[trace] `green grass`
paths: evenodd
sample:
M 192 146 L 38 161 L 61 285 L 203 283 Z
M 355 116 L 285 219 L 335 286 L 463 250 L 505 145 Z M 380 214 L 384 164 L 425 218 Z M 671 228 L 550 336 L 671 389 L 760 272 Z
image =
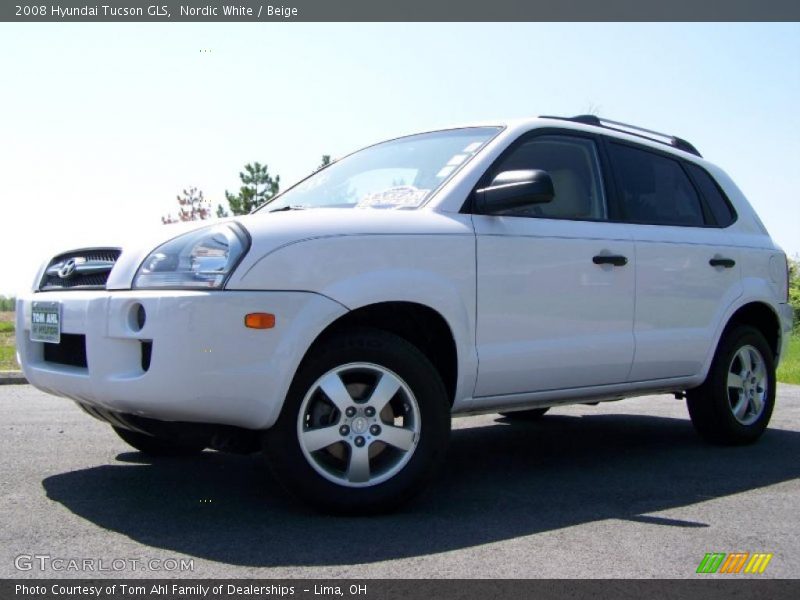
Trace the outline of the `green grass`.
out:
M 800 335 L 796 334 L 789 339 L 788 349 L 785 356 L 782 358 L 780 366 L 777 373 L 777 378 L 779 382 L 794 384 L 800 384 Z
M 14 312 L 0 312 L 0 371 L 14 370 L 18 370 L 19 367 L 16 361 L 14 316 Z
M 0 346 L 0 371 L 12 371 L 19 370 L 19 366 L 16 361 L 16 356 L 15 349 L 13 342 L 8 345 Z M 4 336 L 0 336 L 0 344 L 4 344 L 6 342 L 1 338 Z

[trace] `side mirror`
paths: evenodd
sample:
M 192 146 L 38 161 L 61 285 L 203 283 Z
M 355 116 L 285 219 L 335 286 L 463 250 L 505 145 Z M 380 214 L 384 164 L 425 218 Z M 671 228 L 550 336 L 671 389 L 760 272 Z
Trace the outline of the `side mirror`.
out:
M 535 204 L 547 203 L 553 200 L 555 195 L 552 179 L 546 171 L 540 170 L 515 170 L 500 172 L 488 187 L 475 191 L 475 208 L 477 213 L 484 214 L 491 214 L 511 209 L 524 207 Z

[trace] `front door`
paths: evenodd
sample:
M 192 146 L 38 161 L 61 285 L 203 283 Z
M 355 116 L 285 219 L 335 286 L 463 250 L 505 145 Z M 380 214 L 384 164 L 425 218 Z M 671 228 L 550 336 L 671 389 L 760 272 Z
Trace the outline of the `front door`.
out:
M 479 368 L 475 397 L 503 395 L 620 383 L 627 381 L 634 354 L 633 324 L 635 255 L 627 224 L 609 222 L 605 188 L 597 141 L 591 136 L 546 133 L 519 140 L 486 177 L 508 170 L 535 169 L 547 171 L 553 180 L 555 196 L 552 202 L 501 215 L 473 215 L 477 241 L 477 344 Z

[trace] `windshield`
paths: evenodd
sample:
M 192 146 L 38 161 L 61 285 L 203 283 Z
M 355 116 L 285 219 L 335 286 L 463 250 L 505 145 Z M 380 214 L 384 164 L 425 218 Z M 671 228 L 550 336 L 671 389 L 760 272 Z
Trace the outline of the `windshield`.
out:
M 495 127 L 481 127 L 440 131 L 409 136 L 374 145 L 347 156 L 314 174 L 261 207 L 267 211 L 313 208 L 370 208 L 413 209 L 422 205 L 436 189 L 473 156 L 500 130 Z

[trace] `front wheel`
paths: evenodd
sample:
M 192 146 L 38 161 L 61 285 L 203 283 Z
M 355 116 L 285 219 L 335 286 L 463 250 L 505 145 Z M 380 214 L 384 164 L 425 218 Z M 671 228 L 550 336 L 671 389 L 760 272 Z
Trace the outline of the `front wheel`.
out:
M 401 338 L 382 331 L 366 329 L 329 338 L 313 349 L 298 370 L 277 423 L 265 435 L 265 454 L 276 478 L 292 493 L 326 513 L 368 514 L 388 511 L 414 496 L 431 480 L 444 458 L 450 431 L 450 407 L 441 377 L 430 362 L 417 348 Z
M 730 329 L 721 340 L 706 380 L 700 387 L 687 391 L 687 404 L 694 427 L 703 438 L 713 443 L 732 445 L 752 443 L 762 435 L 768 424 L 774 407 L 776 381 L 773 353 L 764 337 L 757 329 L 747 326 L 737 326 Z

